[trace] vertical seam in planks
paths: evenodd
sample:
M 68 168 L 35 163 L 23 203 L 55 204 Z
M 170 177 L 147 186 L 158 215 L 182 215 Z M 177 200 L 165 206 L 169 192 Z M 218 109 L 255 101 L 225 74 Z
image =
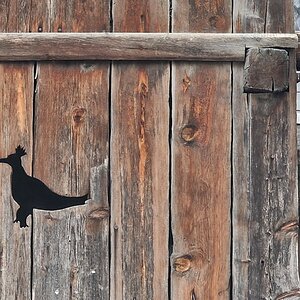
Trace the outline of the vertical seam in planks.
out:
M 112 196 L 111 185 L 112 178 L 111 169 L 111 139 L 112 117 L 112 61 L 111 63 L 110 61 L 108 73 L 109 71 L 109 80 L 108 87 L 109 91 L 108 102 L 108 157 L 108 172 L 107 176 L 108 180 L 107 184 L 108 186 L 108 194 L 109 216 L 108 237 L 108 260 L 109 258 L 108 268 L 109 272 L 111 272 L 112 262 L 112 249 L 111 251 L 112 243 L 111 238 L 112 234 L 111 217 L 111 205 L 112 199 L 111 194 Z M 109 278 L 109 282 L 108 287 L 109 291 L 108 295 L 108 299 L 112 298 L 111 297 L 111 274 L 108 274 Z M 111 3 L 112 5 L 112 0 Z
M 230 179 L 231 193 L 230 197 L 231 201 L 230 206 L 230 228 L 231 232 L 230 237 L 230 290 L 229 294 L 231 298 L 232 300 L 233 298 L 233 283 L 232 285 L 233 279 L 233 187 L 234 189 L 233 176 L 232 171 L 234 167 L 233 164 L 233 127 L 233 93 L 234 89 L 233 74 L 233 62 L 231 62 L 231 114 L 231 135 L 230 156 L 231 174 Z
M 32 104 L 32 116 L 33 114 L 32 121 L 32 146 L 31 150 L 32 156 L 31 176 L 34 176 L 34 172 L 35 154 L 34 156 L 35 150 L 35 115 L 36 99 L 38 84 L 38 63 L 34 61 L 33 76 L 33 83 Z M 30 284 L 30 290 L 31 300 L 33 299 L 33 263 L 34 253 L 33 249 L 34 243 L 34 215 L 32 212 L 31 219 L 31 258 L 30 256 L 31 264 L 31 270 L 30 275 L 31 273 Z
M 172 157 L 173 153 L 172 148 L 172 142 L 173 136 L 172 127 L 173 121 L 172 92 L 173 77 L 172 74 L 172 62 L 170 62 L 169 65 L 170 70 L 169 83 L 169 193 L 168 197 L 169 201 L 169 262 L 168 283 L 168 299 L 171 299 L 171 275 L 172 271 L 171 256 L 173 252 L 173 242 L 172 221 L 172 209 L 171 205 L 172 185 Z
M 168 261 L 169 259 L 168 286 L 168 299 L 171 299 L 172 289 L 171 290 L 172 270 L 171 258 L 173 251 L 173 243 L 172 220 L 172 157 L 173 153 L 172 148 L 172 144 L 173 134 L 172 130 L 173 118 L 173 108 L 172 104 L 173 98 L 172 92 L 173 78 L 172 69 L 173 63 L 171 60 L 169 63 L 169 73 L 170 71 L 169 80 L 169 189 L 168 193 L 169 193 L 168 197 L 169 203 L 169 253 Z M 173 4 L 173 0 L 169 0 L 169 33 L 172 33 L 172 18 Z

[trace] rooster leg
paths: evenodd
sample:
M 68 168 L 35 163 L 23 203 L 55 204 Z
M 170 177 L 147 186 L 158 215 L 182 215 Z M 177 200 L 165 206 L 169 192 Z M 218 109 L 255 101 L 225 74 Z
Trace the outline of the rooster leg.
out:
M 27 217 L 31 214 L 32 214 L 32 209 L 33 208 L 21 207 L 17 210 L 16 216 L 16 220 L 15 218 L 14 223 L 20 222 L 20 228 L 27 227 L 28 227 L 27 223 L 26 222 Z

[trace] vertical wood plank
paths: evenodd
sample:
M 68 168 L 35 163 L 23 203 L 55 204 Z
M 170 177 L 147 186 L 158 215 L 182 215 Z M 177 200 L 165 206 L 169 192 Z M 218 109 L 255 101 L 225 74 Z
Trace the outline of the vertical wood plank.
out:
M 168 102 L 169 96 L 169 63 L 114 63 L 112 71 L 112 141 L 111 148 L 112 218 L 112 239 L 111 300 L 130 299 L 168 299 L 168 252 L 169 204 L 168 200 L 169 178 L 169 152 L 168 148 L 169 120 Z M 168 14 L 169 9 L 168 1 L 155 0 L 150 2 L 144 1 L 128 0 L 124 1 L 116 1 L 113 6 L 114 26 L 114 31 L 139 32 L 168 32 L 169 19 Z
M 26 32 L 30 31 L 31 7 L 31 0 L 15 0 L 13 1 L 1 1 L 0 6 L 0 32 Z
M 124 64 L 115 65 L 113 70 L 112 143 L 112 203 L 113 246 L 112 253 L 112 299 L 167 299 L 168 277 L 168 123 L 168 113 L 169 69 L 164 63 L 159 69 L 157 64 L 140 64 L 132 65 Z
M 230 185 L 231 168 L 230 164 L 231 140 L 231 64 L 185 63 L 173 63 L 172 88 L 173 106 L 172 174 L 172 201 L 171 210 L 172 214 L 173 252 L 172 259 L 171 292 L 172 299 L 228 299 L 230 288 L 230 200 L 231 196 Z M 173 17 L 172 32 L 231 32 L 231 1 L 184 1 L 178 0 L 173 2 Z
M 44 181 L 51 189 L 60 194 L 75 195 L 81 195 L 90 192 L 91 200 L 84 206 L 57 211 L 49 212 L 36 211 L 34 215 L 33 258 L 34 262 L 33 285 L 33 299 L 42 299 L 46 294 L 48 299 L 109 299 L 108 237 L 109 231 L 108 220 L 109 216 L 107 186 L 108 138 L 108 63 L 98 64 L 70 63 L 55 65 L 48 63 L 43 63 L 40 67 L 43 71 L 39 73 L 39 84 L 36 102 L 35 139 L 35 151 L 34 170 L 35 176 Z
M 74 0 L 69 0 L 64 2 L 56 0 L 50 0 L 44 1 L 32 0 L 31 3 L 32 9 L 32 13 L 30 21 L 30 32 L 93 32 L 110 31 L 110 1 L 104 0 L 90 0 L 86 1 Z
M 0 113 L 1 117 L 0 128 L 1 145 L 0 148 L 0 157 L 6 156 L 14 152 L 16 147 L 20 144 L 27 149 L 28 155 L 22 158 L 23 166 L 30 175 L 32 171 L 32 144 L 33 104 L 32 106 L 34 83 L 34 71 L 33 64 L 29 63 L 0 63 L 0 89 L 1 93 L 0 102 Z M 1 226 L 0 235 L 0 299 L 30 299 L 31 293 L 31 233 L 30 229 L 20 229 L 18 224 L 13 224 L 18 206 L 12 197 L 11 191 L 10 178 L 11 168 L 6 165 L 0 165 L 0 196 L 1 200 L 0 209 L 0 222 Z M 0 4 L 0 32 L 25 32 L 29 30 L 30 8 L 30 1 L 22 0 L 14 1 L 2 1 Z
M 31 233 L 30 229 L 20 229 L 19 224 L 13 224 L 18 206 L 12 197 L 10 180 L 11 168 L 7 165 L 0 164 L 0 223 L 1 227 L 0 234 L 0 299 L 30 299 L 31 271 Z M 0 66 L 0 117 L 1 115 L 0 130 L 1 143 L 0 152 L 0 157 L 5 157 L 10 154 L 15 152 L 15 148 L 20 144 L 24 146 L 28 151 L 28 155 L 22 158 L 23 165 L 28 174 L 31 174 L 32 160 L 31 150 L 32 148 L 32 125 L 33 111 L 32 107 L 33 89 L 33 66 L 29 62 L 28 64 L 2 63 Z
M 291 50 L 290 55 L 290 88 L 288 93 L 262 95 L 258 94 L 245 96 L 241 94 L 242 87 L 239 83 L 242 66 L 236 63 L 233 70 L 235 86 L 233 97 L 233 235 L 233 299 L 282 299 L 296 296 L 299 292 L 298 257 L 298 201 L 296 195 L 296 120 L 295 109 L 296 91 L 295 54 Z M 234 8 L 234 32 L 293 32 L 293 18 L 292 1 L 254 1 L 239 1 Z
M 60 212 L 35 212 L 34 216 L 33 299 L 42 299 L 46 294 L 49 299 L 109 299 L 109 214 L 108 191 L 108 168 L 109 118 L 108 104 L 109 94 L 109 63 L 70 63 L 38 64 L 38 92 L 36 98 L 35 155 L 34 174 L 43 180 L 59 193 L 77 195 L 90 192 L 91 200 L 84 207 L 67 209 Z M 65 2 L 59 1 L 39 1 L 33 0 L 30 30 L 34 32 L 87 32 L 110 31 L 110 1 L 89 0 L 85 1 L 73 0 Z M 45 160 L 45 154 L 50 157 Z
M 250 241 L 248 232 L 251 226 L 250 220 L 248 216 L 250 208 L 249 196 L 250 192 L 250 180 L 249 176 L 250 162 L 250 124 L 249 97 L 243 93 L 243 81 L 240 80 L 243 76 L 244 63 L 233 63 L 233 80 L 232 109 L 233 121 L 232 168 L 233 184 L 232 191 L 233 195 L 232 212 L 232 226 L 233 230 L 232 235 L 233 244 L 232 270 L 233 285 L 232 292 L 233 299 L 248 299 L 248 295 L 249 283 L 247 279 L 250 260 L 250 253 L 249 249 Z

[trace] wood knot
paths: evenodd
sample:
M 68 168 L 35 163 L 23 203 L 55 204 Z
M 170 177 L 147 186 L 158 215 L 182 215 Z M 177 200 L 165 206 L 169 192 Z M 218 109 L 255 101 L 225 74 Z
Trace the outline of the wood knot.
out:
M 108 217 L 109 216 L 109 212 L 108 208 L 100 208 L 93 210 L 89 213 L 88 217 L 92 219 L 104 219 Z
M 75 124 L 76 125 L 80 125 L 84 120 L 84 118 L 86 113 L 86 109 L 84 108 L 76 108 L 73 110 L 72 117 L 73 115 L 73 120 Z
M 191 84 L 191 80 L 189 76 L 188 76 L 186 72 L 185 71 L 185 75 L 182 81 L 182 88 L 184 93 L 186 93 L 186 92 L 190 86 Z
M 192 125 L 187 125 L 183 127 L 181 131 L 181 137 L 184 142 L 189 143 L 193 141 L 196 137 L 197 136 L 198 128 L 196 126 Z
M 173 263 L 173 267 L 175 271 L 180 273 L 184 273 L 191 269 L 192 261 L 192 256 L 188 254 L 186 255 L 185 255 L 175 258 Z

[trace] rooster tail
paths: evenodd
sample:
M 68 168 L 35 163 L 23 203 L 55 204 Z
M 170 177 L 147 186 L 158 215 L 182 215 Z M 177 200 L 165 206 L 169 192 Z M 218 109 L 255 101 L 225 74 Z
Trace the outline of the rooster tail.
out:
M 66 198 L 62 201 L 67 205 L 69 203 L 68 207 L 69 206 L 84 205 L 87 200 L 88 200 L 88 196 L 90 195 L 87 194 L 82 196 L 76 197 L 64 197 Z
M 41 205 L 36 206 L 35 208 L 46 210 L 57 210 L 75 206 L 84 205 L 85 203 L 89 198 L 89 194 L 77 197 L 61 196 L 53 193 L 52 196 L 52 201 L 50 201 L 45 204 L 40 206 Z

